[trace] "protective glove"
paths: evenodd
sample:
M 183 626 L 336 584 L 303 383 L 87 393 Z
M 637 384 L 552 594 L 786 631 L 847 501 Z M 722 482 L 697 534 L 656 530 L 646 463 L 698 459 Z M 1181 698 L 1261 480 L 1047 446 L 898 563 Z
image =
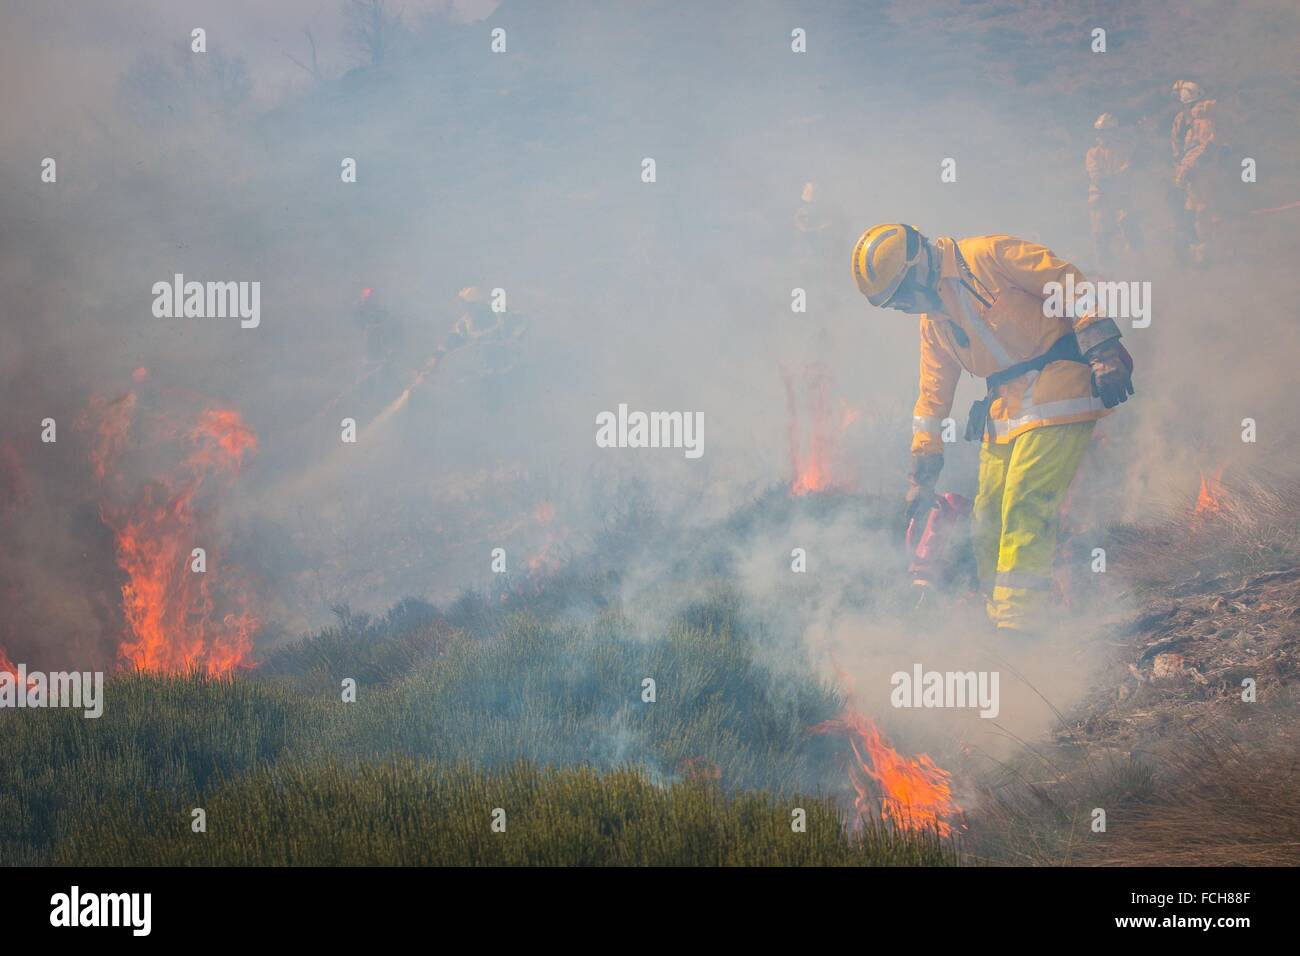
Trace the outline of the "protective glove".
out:
M 938 454 L 913 457 L 912 470 L 908 480 L 908 490 L 905 497 L 904 522 L 904 532 L 914 518 L 927 512 L 935 502 L 935 486 L 939 475 L 943 467 L 943 454 Z
M 1101 398 L 1106 408 L 1111 408 L 1126 401 L 1128 396 L 1135 393 L 1132 382 L 1133 359 L 1116 338 L 1111 338 L 1092 348 L 1085 356 L 1092 369 L 1093 394 Z

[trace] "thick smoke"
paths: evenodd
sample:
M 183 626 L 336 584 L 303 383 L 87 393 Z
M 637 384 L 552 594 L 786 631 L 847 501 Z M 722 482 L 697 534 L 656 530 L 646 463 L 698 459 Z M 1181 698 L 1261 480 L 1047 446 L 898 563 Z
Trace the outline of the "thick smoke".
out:
M 491 583 L 491 549 L 504 548 L 511 568 L 548 567 L 588 548 L 634 486 L 680 527 L 706 527 L 791 478 L 787 382 L 822 367 L 837 418 L 835 442 L 846 493 L 901 494 L 916 373 L 916 321 L 868 307 L 847 274 L 851 240 L 873 221 L 908 220 L 932 236 L 1006 232 L 1041 241 L 1091 271 L 1083 157 L 1096 113 L 1111 109 L 1139 131 L 1148 251 L 1119 277 L 1153 283 L 1153 325 L 1125 334 L 1137 362 L 1137 398 L 1106 423 L 1073 504 L 1079 523 L 1135 519 L 1186 503 L 1204 469 L 1291 472 L 1296 212 L 1250 214 L 1297 199 L 1294 13 L 1286 3 L 1099 5 L 1086 22 L 1049 4 L 1013 16 L 991 4 L 537 3 L 407 3 L 377 26 L 332 3 L 46 3 L 5 9 L 3 157 L 0 374 L 6 411 L 0 461 L 5 616 L 0 647 L 48 666 L 111 664 L 121 627 L 120 572 L 90 459 L 94 429 L 75 427 L 91 408 L 133 400 L 137 413 L 116 477 L 134 488 L 160 478 L 183 452 L 168 431 L 191 427 L 204 408 L 236 408 L 258 435 L 258 449 L 226 493 L 203 504 L 213 547 L 256 578 L 267 637 L 314 628 L 340 603 L 376 610 L 407 594 L 441 600 Z M 899 574 L 896 546 L 822 524 L 736 545 L 742 580 L 756 598 L 781 592 L 791 537 L 816 539 L 819 600 L 794 624 L 815 657 L 837 646 L 843 669 L 876 675 L 916 657 L 901 620 L 842 604 L 861 574 Z M 1237 197 L 1220 259 L 1202 273 L 1175 266 L 1162 228 L 1168 185 L 1169 85 L 1189 71 L 1220 98 L 1235 153 L 1256 158 L 1261 177 Z M 508 351 L 474 347 L 450 353 L 381 425 L 373 421 L 447 341 L 463 287 L 503 288 L 527 329 Z M 623 404 L 634 410 L 703 412 L 705 454 L 596 448 L 595 416 Z M 179 273 L 192 280 L 261 282 L 261 325 L 243 330 L 237 319 L 154 317 L 152 286 Z M 367 376 L 367 326 L 381 312 L 398 346 L 395 368 Z M 973 492 L 974 450 L 951 452 L 942 488 Z M 930 635 L 936 657 L 959 657 L 966 633 L 954 623 Z M 794 228 L 808 182 L 824 230 L 810 238 Z M 1089 51 L 1091 21 L 1111 28 L 1109 53 Z M 953 411 L 960 421 L 979 385 L 964 381 Z M 340 441 L 342 418 L 357 418 L 361 441 Z M 650 564 L 628 570 L 629 589 L 659 572 Z M 1238 440 L 1245 417 L 1258 420 L 1258 444 Z M 39 441 L 42 419 L 57 420 L 58 443 Z M 940 160 L 957 159 L 957 182 L 940 182 Z M 793 28 L 807 30 L 808 53 L 790 52 Z M 207 53 L 189 51 L 193 28 L 207 30 Z M 490 30 L 506 30 L 507 52 L 490 53 Z M 57 160 L 58 183 L 41 182 L 43 158 Z M 791 312 L 792 288 L 807 290 L 807 313 Z M 357 160 L 357 183 L 340 181 L 343 159 Z M 656 182 L 641 181 L 644 158 L 656 160 Z

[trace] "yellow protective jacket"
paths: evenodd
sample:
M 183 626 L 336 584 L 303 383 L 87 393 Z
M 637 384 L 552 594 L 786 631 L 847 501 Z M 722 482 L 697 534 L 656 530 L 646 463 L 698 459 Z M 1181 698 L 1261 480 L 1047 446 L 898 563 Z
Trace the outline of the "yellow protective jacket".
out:
M 1044 315 L 1047 283 L 1058 282 L 1068 291 L 1067 276 L 1072 274 L 1075 288 L 1086 279 L 1076 268 L 1040 245 L 1003 234 L 960 239 L 938 238 L 933 243 L 942 261 L 938 291 L 945 311 L 920 317 L 920 359 L 919 396 L 914 408 L 912 453 L 915 457 L 942 453 L 942 420 L 949 415 L 961 370 L 983 378 L 1046 353 L 1060 337 L 1074 332 L 1082 352 L 1120 333 L 1113 320 L 1088 313 L 1074 319 Z M 1100 419 L 1110 412 L 1093 393 L 1090 365 L 1078 362 L 1058 361 L 1002 384 L 994 393 L 984 440 L 1004 445 L 1034 427 Z M 972 275 L 967 275 L 958 262 L 957 247 Z
M 1216 100 L 1200 100 L 1188 112 L 1188 119 L 1183 128 L 1183 148 L 1175 168 L 1175 184 L 1182 184 L 1216 140 L 1215 115 Z
M 1089 180 L 1089 203 L 1097 203 L 1104 192 L 1108 200 L 1115 200 L 1118 193 L 1123 193 L 1127 199 L 1126 179 L 1132 165 L 1127 150 L 1120 146 L 1109 143 L 1105 145 L 1098 143 L 1091 147 L 1085 155 L 1085 167 Z

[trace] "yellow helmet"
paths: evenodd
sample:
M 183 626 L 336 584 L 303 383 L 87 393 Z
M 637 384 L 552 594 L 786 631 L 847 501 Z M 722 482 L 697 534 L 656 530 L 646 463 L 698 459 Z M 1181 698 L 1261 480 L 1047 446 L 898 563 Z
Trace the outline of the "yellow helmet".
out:
M 1196 82 L 1188 80 L 1181 80 L 1174 83 L 1171 92 L 1184 104 L 1193 103 L 1203 98 L 1204 94 L 1203 90 Z
M 918 263 L 925 249 L 924 238 L 915 227 L 900 223 L 877 224 L 864 232 L 855 245 L 852 258 L 853 275 L 859 289 L 872 305 L 883 306 L 893 297 L 911 269 Z

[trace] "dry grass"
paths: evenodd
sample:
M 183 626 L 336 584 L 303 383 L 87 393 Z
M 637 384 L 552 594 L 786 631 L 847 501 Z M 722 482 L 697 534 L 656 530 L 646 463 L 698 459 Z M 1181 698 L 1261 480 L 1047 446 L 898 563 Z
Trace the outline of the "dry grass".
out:
M 982 861 L 1039 865 L 1297 865 L 1300 861 L 1300 743 L 1298 734 L 1300 651 L 1300 483 L 1227 483 L 1221 510 L 1209 515 L 1172 515 L 1151 528 L 1118 528 L 1113 567 L 1130 585 L 1129 596 L 1140 601 L 1139 611 L 1115 631 L 1101 634 L 1117 648 L 1096 676 L 1093 692 L 1061 722 L 1052 745 L 1032 750 L 982 778 L 969 842 L 971 854 Z M 1092 811 L 1106 810 L 1106 832 L 1092 832 Z M 1243 699 L 1243 680 L 1254 680 L 1255 700 Z
M 1222 478 L 1223 496 L 1219 510 L 1198 515 L 1189 510 L 1166 514 L 1147 524 L 1113 528 L 1112 571 L 1131 583 L 1131 593 L 1146 597 L 1172 598 L 1231 587 L 1243 578 L 1267 572 L 1282 571 L 1300 566 L 1300 523 L 1296 519 L 1296 507 L 1300 500 L 1300 480 L 1264 478 L 1230 473 Z
M 1300 740 L 1291 734 L 1264 746 L 1237 743 L 1220 734 L 1199 734 L 1193 743 L 1168 756 L 1156 800 L 1116 812 L 1110 819 L 1108 833 L 1101 839 L 1087 842 L 1078 857 L 1079 863 L 1112 866 L 1300 866 Z

